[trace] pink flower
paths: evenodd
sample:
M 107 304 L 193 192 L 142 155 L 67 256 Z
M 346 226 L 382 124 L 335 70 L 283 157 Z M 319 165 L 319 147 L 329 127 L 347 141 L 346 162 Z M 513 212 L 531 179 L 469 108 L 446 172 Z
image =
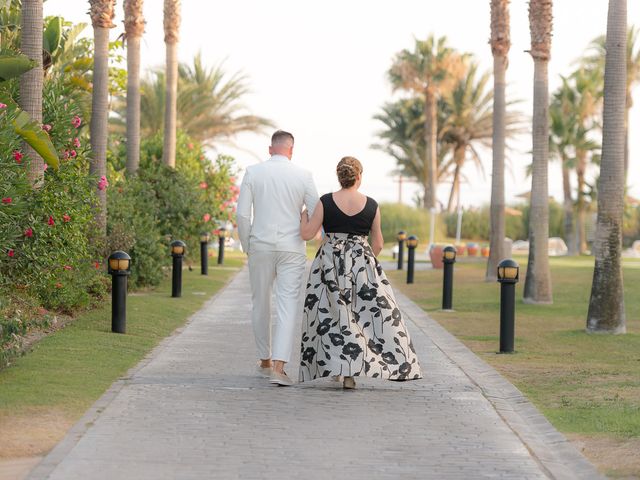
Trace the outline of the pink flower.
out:
M 74 128 L 79 128 L 82 122 L 81 118 L 77 115 L 75 115 L 71 122 Z
M 48 221 L 49 222 L 47 222 L 49 226 L 54 226 L 55 224 L 55 222 L 53 216 L 49 216 Z
M 63 155 L 63 159 L 67 159 L 71 156 L 70 155 L 68 150 L 64 150 Z
M 71 158 L 75 158 L 77 155 L 77 154 L 76 150 L 71 150 L 70 153 Z
M 34 237 L 33 236 L 33 230 L 31 228 L 27 228 L 24 232 L 24 236 L 28 238 Z
M 192 150 L 194 147 L 193 143 L 188 143 L 187 147 L 188 147 L 189 150 Z
M 46 171 L 48 168 L 48 164 L 45 163 L 43 166 L 43 171 Z
M 107 182 L 106 176 L 102 175 L 98 183 L 98 189 L 102 191 L 106 189 L 109 185 L 108 180 Z
M 230 178 L 229 176 L 229 181 L 233 184 L 235 184 L 236 180 L 237 179 L 233 176 L 231 176 Z
M 25 156 L 19 151 L 14 151 L 13 153 L 13 157 L 16 162 L 16 163 L 21 164 L 23 156 Z
M 6 104 L 0 102 L 0 109 L 4 109 L 8 106 Z
M 71 217 L 67 214 L 64 214 L 63 217 L 62 216 L 64 222 L 66 223 L 70 221 L 71 221 Z
M 73 143 L 74 147 L 79 148 L 81 147 L 81 143 L 79 139 L 76 136 L 73 140 Z
M 6 198 L 2 198 L 2 203 L 5 204 L 11 204 L 12 202 L 12 198 L 10 197 L 4 197 Z
M 208 186 L 209 185 L 205 182 L 200 182 L 199 187 L 202 189 L 206 189 Z
M 9 257 L 13 258 L 15 255 L 15 251 L 13 249 L 9 249 L 7 253 Z
M 50 132 L 52 128 L 52 126 L 48 124 L 43 124 L 41 128 L 46 132 Z
M 211 219 L 211 215 L 207 213 L 203 215 L 203 221 L 205 222 L 209 222 Z
M 69 265 L 65 265 L 64 264 L 63 269 L 68 271 L 73 269 L 73 267 Z

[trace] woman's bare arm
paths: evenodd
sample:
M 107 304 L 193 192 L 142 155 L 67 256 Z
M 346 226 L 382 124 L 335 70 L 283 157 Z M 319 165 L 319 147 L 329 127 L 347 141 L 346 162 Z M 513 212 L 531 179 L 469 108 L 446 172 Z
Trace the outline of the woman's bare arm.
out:
M 311 218 L 309 218 L 307 209 L 301 214 L 300 231 L 302 239 L 306 241 L 314 238 L 318 232 L 323 222 L 323 207 L 322 202 L 318 201 Z
M 371 231 L 371 245 L 374 255 L 377 257 L 381 251 L 384 245 L 384 241 L 381 229 L 381 218 L 380 209 L 378 208 L 372 224 Z

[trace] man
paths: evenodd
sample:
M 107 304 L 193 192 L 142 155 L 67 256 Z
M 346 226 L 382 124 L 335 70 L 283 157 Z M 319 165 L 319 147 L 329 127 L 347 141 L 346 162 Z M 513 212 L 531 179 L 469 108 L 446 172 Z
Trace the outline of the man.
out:
M 295 333 L 302 314 L 301 295 L 305 284 L 306 246 L 300 235 L 300 215 L 304 205 L 311 213 L 319 200 L 311 173 L 291 163 L 294 143 L 294 138 L 291 133 L 279 130 L 273 134 L 269 151 L 271 157 L 268 161 L 248 167 L 242 182 L 237 209 L 238 231 L 243 250 L 248 253 L 248 258 L 252 296 L 252 321 L 259 359 L 257 371 L 264 376 L 269 376 L 271 383 L 287 387 L 293 383 L 284 371 L 284 366 L 290 359 Z M 272 342 L 271 335 L 271 299 L 274 282 L 276 289 L 276 317 Z

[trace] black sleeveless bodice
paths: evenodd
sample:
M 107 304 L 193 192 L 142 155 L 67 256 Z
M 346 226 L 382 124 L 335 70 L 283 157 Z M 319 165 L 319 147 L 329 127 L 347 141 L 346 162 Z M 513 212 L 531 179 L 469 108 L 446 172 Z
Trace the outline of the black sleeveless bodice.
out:
M 323 206 L 323 228 L 326 233 L 345 233 L 368 236 L 370 232 L 373 221 L 377 211 L 378 205 L 374 199 L 368 197 L 364 208 L 358 213 L 351 216 L 347 215 L 341 211 L 335 202 L 331 193 L 322 196 L 320 200 Z

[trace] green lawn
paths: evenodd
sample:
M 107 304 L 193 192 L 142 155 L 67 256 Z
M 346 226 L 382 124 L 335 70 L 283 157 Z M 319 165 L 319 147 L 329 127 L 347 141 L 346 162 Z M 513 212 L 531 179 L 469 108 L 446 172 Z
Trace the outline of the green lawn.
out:
M 82 314 L 66 327 L 41 340 L 30 353 L 15 360 L 12 365 L 0 372 L 0 439 L 0 457 L 24 456 L 40 454 L 50 449 L 61 436 L 112 383 L 137 363 L 156 345 L 178 327 L 209 298 L 224 285 L 243 263 L 241 255 L 228 252 L 223 269 L 210 264 L 208 277 L 201 275 L 199 269 L 183 272 L 183 298 L 175 299 L 170 297 L 170 280 L 165 280 L 157 289 L 129 294 L 128 299 L 127 334 L 111 334 L 111 306 L 109 298 L 103 307 Z M 42 425 L 50 425 L 46 432 L 38 432 Z
M 517 285 L 516 326 L 516 355 L 497 355 L 499 334 L 499 284 L 484 282 L 485 262 L 456 262 L 454 277 L 454 313 L 440 312 L 442 288 L 442 270 L 417 271 L 414 285 L 405 285 L 405 274 L 394 271 L 387 272 L 395 285 L 406 293 L 437 321 L 455 335 L 477 354 L 496 368 L 515 384 L 547 417 L 560 430 L 586 440 L 608 438 L 612 443 L 631 442 L 640 446 L 640 289 L 640 260 L 625 260 L 624 271 L 627 334 L 618 336 L 585 334 L 585 325 L 593 268 L 593 257 L 551 258 L 554 304 L 543 306 L 527 305 L 522 302 L 522 283 Z M 620 469 L 605 462 L 602 468 L 610 474 L 640 474 L 640 459 L 632 470 Z M 520 265 L 526 267 L 526 258 L 516 258 Z M 521 268 L 520 278 L 524 280 L 526 268 Z

